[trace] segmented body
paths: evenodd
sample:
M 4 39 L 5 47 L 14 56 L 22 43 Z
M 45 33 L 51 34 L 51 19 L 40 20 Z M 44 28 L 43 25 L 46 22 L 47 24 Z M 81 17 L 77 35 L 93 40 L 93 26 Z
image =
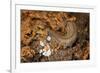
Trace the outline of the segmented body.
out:
M 45 25 L 49 26 L 48 25 L 53 29 L 49 29 L 48 27 L 45 28 L 50 34 L 52 40 L 51 41 L 51 42 L 56 41 L 55 44 L 57 43 L 58 44 L 62 46 L 64 46 L 64 48 L 69 47 L 67 46 L 72 46 L 72 45 L 75 41 L 77 37 L 77 29 L 76 25 L 74 21 L 76 20 L 76 18 L 72 16 L 73 17 L 68 17 L 68 14 L 66 13 L 60 12 L 60 13 L 46 12 L 48 13 L 42 12 L 32 12 L 33 14 L 28 15 L 32 18 L 31 22 L 32 20 L 32 25 L 33 25 L 32 29 L 34 29 L 33 32 L 34 32 L 36 28 L 40 26 L 40 25 L 44 27 L 45 27 Z M 57 31 L 55 30 L 58 29 L 60 27 L 65 29 L 67 33 L 63 35 Z M 34 26 L 35 24 L 36 26 L 37 27 Z M 48 23 L 50 24 L 47 24 Z M 64 30 L 63 31 L 64 33 Z
M 75 41 L 77 37 L 77 31 L 76 24 L 72 22 L 68 22 L 66 27 L 64 28 L 68 31 L 67 32 L 65 35 L 60 34 L 59 32 L 55 32 L 51 30 L 49 30 L 52 40 L 53 42 L 55 40 L 59 45 L 64 46 L 64 48 L 72 46 L 72 45 Z

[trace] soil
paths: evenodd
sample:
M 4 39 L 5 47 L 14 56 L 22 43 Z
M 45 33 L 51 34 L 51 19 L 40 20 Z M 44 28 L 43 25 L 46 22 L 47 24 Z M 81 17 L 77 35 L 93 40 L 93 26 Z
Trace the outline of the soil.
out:
M 90 35 L 89 26 L 89 13 L 70 12 L 47 11 L 43 11 L 27 10 L 21 10 L 21 32 L 21 48 L 20 46 L 21 54 L 21 63 L 37 62 L 41 62 L 58 61 L 65 61 L 82 60 L 89 60 L 90 58 L 90 40 L 89 33 Z

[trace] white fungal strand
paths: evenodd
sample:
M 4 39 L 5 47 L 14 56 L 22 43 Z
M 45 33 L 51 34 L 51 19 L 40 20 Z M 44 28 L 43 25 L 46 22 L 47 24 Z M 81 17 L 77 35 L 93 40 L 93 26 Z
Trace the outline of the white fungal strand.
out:
M 41 46 L 45 46 L 45 45 L 41 40 L 40 43 Z
M 47 38 L 47 41 L 51 41 L 51 37 L 49 35 Z
M 50 56 L 51 54 L 51 49 L 48 43 L 46 43 L 45 47 L 39 51 L 39 53 L 45 56 Z
M 41 54 L 43 52 L 42 48 L 39 52 Z
M 46 56 L 50 56 L 51 54 L 51 50 L 50 49 L 47 51 L 43 52 L 43 55 Z

